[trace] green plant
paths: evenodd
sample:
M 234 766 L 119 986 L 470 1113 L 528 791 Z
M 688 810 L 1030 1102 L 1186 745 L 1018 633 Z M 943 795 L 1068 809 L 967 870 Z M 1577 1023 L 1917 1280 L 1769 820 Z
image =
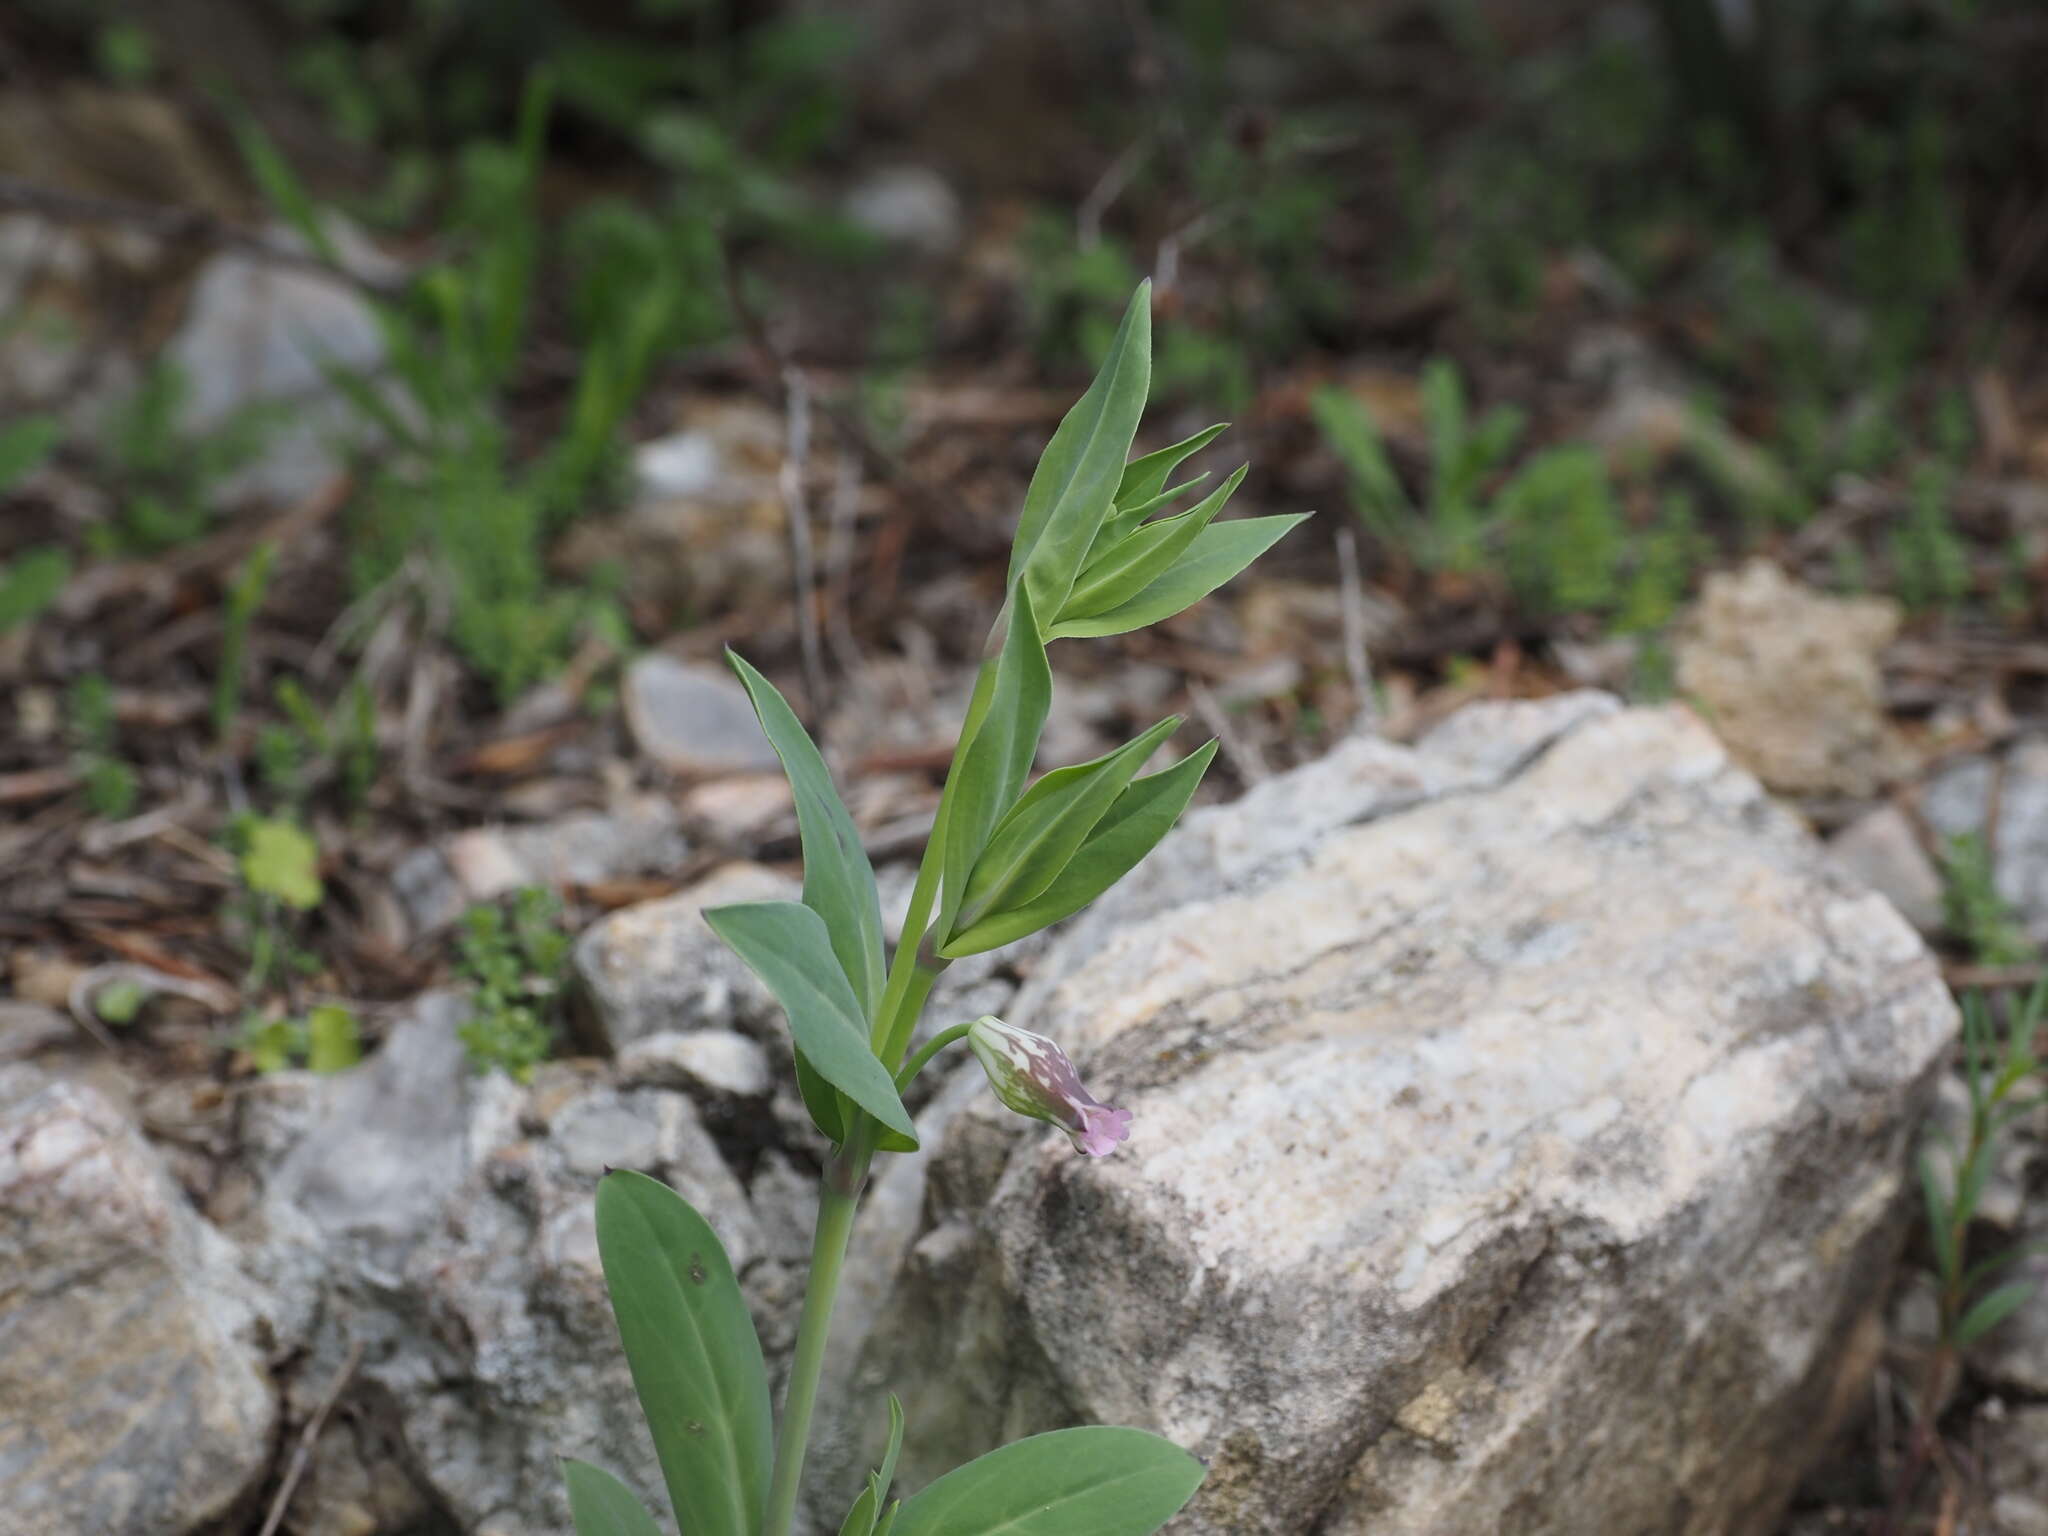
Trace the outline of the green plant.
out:
M 320 783 L 337 782 L 345 804 L 358 809 L 366 803 L 375 779 L 379 759 L 374 698 L 362 678 L 351 680 L 331 710 L 323 713 L 296 679 L 286 677 L 276 683 L 273 699 L 285 719 L 265 725 L 257 734 L 255 749 L 258 778 L 275 802 L 296 812 Z
M 228 588 L 223 611 L 221 648 L 213 699 L 213 722 L 216 740 L 225 748 L 239 716 L 249 630 L 264 598 L 276 550 L 273 544 L 265 543 L 253 550 Z
M 1963 1077 L 1970 1105 L 1961 1145 L 1937 1128 L 1934 1147 L 1922 1150 L 1918 1165 L 1930 1246 L 1936 1262 L 1940 1348 L 1950 1356 L 1966 1348 L 2043 1289 L 2043 1280 L 2035 1275 L 1992 1285 L 1992 1281 L 2041 1245 L 2020 1245 L 1972 1264 L 1968 1240 L 1979 1202 L 1995 1165 L 2000 1138 L 2015 1121 L 2048 1101 L 2042 1092 L 2020 1097 L 2020 1089 L 2034 1085 L 2044 1063 L 2034 1051 L 2044 1011 L 2048 1006 L 2048 984 L 2037 985 L 2012 1014 L 2002 1046 L 1989 1004 L 1980 993 L 1963 997 Z
M 1005 604 L 989 640 L 893 959 L 885 952 L 875 875 L 819 752 L 775 687 L 736 655 L 730 659 L 792 784 L 804 861 L 803 898 L 708 909 L 704 918 L 782 1003 L 793 1037 L 798 1086 L 814 1124 L 833 1146 L 821 1183 L 814 1251 L 778 1433 L 755 1328 L 715 1232 L 671 1190 L 637 1172 L 609 1172 L 598 1187 L 597 1241 L 620 1333 L 679 1523 L 694 1536 L 789 1536 L 840 1271 L 873 1157 L 918 1146 L 901 1094 L 927 1064 L 955 1043 L 967 1043 L 1005 1106 L 1061 1127 L 1084 1154 L 1106 1156 L 1126 1137 L 1130 1112 L 1094 1100 L 1057 1044 L 987 1016 L 944 1029 L 904 1061 L 933 984 L 953 959 L 997 948 L 1074 914 L 1121 878 L 1170 830 L 1216 750 L 1214 742 L 1142 778 L 1139 770 L 1182 722 L 1170 717 L 1099 760 L 1028 779 L 1051 702 L 1049 641 L 1133 631 L 1176 613 L 1238 573 L 1300 519 L 1215 520 L 1241 473 L 1182 513 L 1151 519 L 1195 484 L 1167 485 L 1177 467 L 1219 429 L 1130 461 L 1150 382 L 1150 294 L 1141 286 L 1095 380 L 1052 437 L 1028 488 L 1011 556 Z M 901 1502 L 888 1502 L 903 1418 L 892 1402 L 886 1454 L 841 1527 L 852 1536 L 965 1536 L 1087 1530 L 1097 1536 L 1149 1536 L 1187 1501 L 1203 1468 L 1168 1442 L 1134 1430 L 1082 1428 L 1029 1438 L 980 1457 Z M 595 1467 L 571 1461 L 564 1470 L 580 1536 L 649 1536 L 657 1527 L 623 1484 Z
M 536 195 L 551 93 L 538 75 L 527 89 L 511 143 L 473 142 L 461 156 L 449 230 L 454 254 L 418 275 L 404 297 L 379 304 L 377 312 L 389 362 L 387 378 L 333 369 L 329 375 L 386 443 L 355 523 L 351 557 L 358 585 L 374 587 L 423 549 L 447 602 L 451 639 L 474 668 L 508 698 L 558 667 L 582 631 L 623 629 L 616 607 L 601 593 L 554 585 L 545 566 L 546 542 L 596 489 L 615 479 L 618 430 L 637 399 L 657 350 L 683 336 L 697 291 L 645 239 L 647 231 L 617 217 L 579 227 L 583 271 L 572 306 L 586 330 L 583 355 L 560 431 L 538 455 L 519 455 L 502 411 L 527 344 L 545 241 Z M 332 251 L 317 207 L 281 155 L 249 124 L 239 134 L 245 158 L 270 200 L 317 250 Z
M 1639 554 L 1612 622 L 1617 633 L 1644 634 L 1660 631 L 1671 622 L 1690 587 L 1693 575 L 1711 551 L 1699 529 L 1693 501 L 1683 491 L 1671 491 L 1660 502 L 1655 523 L 1638 539 Z
M 108 820 L 120 820 L 132 811 L 140 787 L 134 768 L 117 754 L 118 725 L 112 686 L 102 674 L 92 673 L 78 679 L 68 694 L 68 721 L 75 763 L 83 783 L 87 804 L 96 815 Z
M 320 853 L 316 842 L 299 824 L 282 817 L 261 817 L 252 813 L 239 816 L 228 831 L 243 889 L 232 914 L 243 931 L 249 958 L 243 990 L 258 993 L 291 976 L 318 970 L 319 961 L 297 943 L 298 918 L 320 906 L 326 892 L 319 873 Z
M 98 554 L 147 554 L 189 543 L 210 529 L 216 515 L 216 498 L 221 482 L 256 458 L 286 415 L 286 406 L 260 403 L 241 408 L 223 421 L 199 431 L 188 426 L 183 416 L 188 384 L 174 364 L 160 361 L 149 368 L 136 390 L 114 411 L 98 444 L 104 474 L 117 500 L 114 520 L 92 528 L 88 541 Z
M 324 1074 L 341 1071 L 357 1063 L 361 1055 L 360 1030 L 353 1012 L 338 1005 L 316 1005 L 303 1018 L 266 1018 L 252 1014 L 245 1020 L 239 1042 L 258 1072 L 269 1074 L 302 1064 L 313 1072 Z
M 1895 584 L 1902 601 L 1915 609 L 1945 609 L 1953 606 L 1968 594 L 1971 582 L 1967 548 L 1948 515 L 1953 475 L 1943 463 L 1929 459 L 1916 466 L 1910 481 L 1905 518 L 1891 536 L 1891 556 Z
M 1973 832 L 1952 836 L 1943 854 L 1944 887 L 1943 900 L 1946 924 L 1958 943 L 1981 965 L 2006 965 L 2023 963 L 2034 958 L 2035 950 L 2017 916 L 1997 889 L 1995 866 L 1985 837 Z
M 58 545 L 37 545 L 18 550 L 0 570 L 0 633 L 33 619 L 54 602 L 71 575 L 71 559 L 66 551 Z M 6 496 L 50 459 L 62 437 L 62 426 L 55 417 L 31 414 L 0 427 L 0 497 Z
M 473 986 L 472 1015 L 458 1030 L 474 1069 L 480 1072 L 497 1068 L 524 1083 L 553 1050 L 554 1022 L 566 982 L 571 939 L 563 928 L 560 900 L 545 888 L 527 887 L 513 894 L 509 911 L 495 904 L 479 904 L 466 911 L 457 941 L 458 970 Z
M 1420 504 L 1410 497 L 1370 411 L 1350 392 L 1328 385 L 1311 396 L 1312 416 L 1346 472 L 1353 507 L 1368 532 L 1390 551 L 1428 572 L 1474 573 L 1498 566 L 1524 605 L 1538 612 L 1611 610 L 1621 599 L 1629 536 L 1606 464 L 1597 450 L 1572 444 L 1539 450 L 1510 475 L 1506 468 L 1524 427 L 1523 415 L 1511 407 L 1496 407 L 1474 420 L 1455 364 L 1437 358 L 1424 368 L 1421 399 L 1430 455 L 1426 493 Z M 1667 573 L 1647 555 L 1639 567 L 1657 580 Z M 1669 557 L 1671 547 L 1650 554 Z

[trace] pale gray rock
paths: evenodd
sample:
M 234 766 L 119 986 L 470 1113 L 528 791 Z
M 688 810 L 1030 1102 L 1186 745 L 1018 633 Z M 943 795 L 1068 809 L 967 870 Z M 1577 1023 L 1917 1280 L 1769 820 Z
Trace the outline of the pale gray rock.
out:
M 721 868 L 684 892 L 620 909 L 595 922 L 576 943 L 573 959 L 597 1043 L 610 1054 L 641 1038 L 663 1032 L 736 1029 L 773 1040 L 782 1039 L 781 1016 L 771 994 L 724 945 L 703 920 L 704 908 L 734 902 L 795 899 L 801 894 L 797 881 L 758 865 L 737 863 Z
M 1190 823 L 1157 853 L 1134 901 L 1105 931 L 1084 920 L 1043 959 L 1017 1006 L 1020 1021 L 1066 1044 L 1097 1093 L 1136 1111 L 1132 1143 L 1103 1162 L 1076 1158 L 1064 1137 L 1005 1117 L 970 1078 L 892 1203 L 918 1215 L 895 1233 L 872 1336 L 837 1386 L 853 1406 L 902 1392 L 911 1424 L 901 1471 L 907 1489 L 1014 1435 L 1084 1420 L 1150 1426 L 1208 1459 L 1210 1479 L 1174 1530 L 1189 1536 L 1455 1532 L 1766 1531 L 1841 1407 L 1857 1397 L 1908 1202 L 1907 1153 L 1956 1025 L 1934 961 L 1892 906 L 1835 875 L 1812 840 L 1683 708 L 1626 711 L 1583 698 L 1455 722 L 1413 750 L 1363 742 Z M 840 1510 L 868 1447 L 841 1445 L 822 1454 L 818 1512 Z
M 1986 1479 L 1990 1485 L 1989 1510 L 1996 1536 L 2048 1536 L 2048 1405 L 2035 1404 L 2013 1407 L 1994 1400 L 1980 1414 L 1978 1444 L 1982 1449 Z
M 270 261 L 239 251 L 222 250 L 209 257 L 192 288 L 183 324 L 166 346 L 162 359 L 181 373 L 183 425 L 198 434 L 224 426 L 252 406 L 290 407 L 264 430 L 258 456 L 216 489 L 224 498 L 300 499 L 322 489 L 341 468 L 345 444 L 364 427 L 358 410 L 327 379 L 330 368 L 374 374 L 385 357 L 383 333 L 373 303 L 359 287 L 341 277 Z M 396 278 L 400 269 L 343 221 L 333 220 L 328 231 L 345 266 L 377 281 Z M 278 244 L 305 250 L 304 240 L 288 229 L 275 228 L 269 234 Z
M 1936 774 L 1922 792 L 1921 809 L 1930 826 L 1944 839 L 1965 835 L 1982 836 L 1995 853 L 1994 885 L 2001 897 L 2015 910 L 2036 942 L 2048 942 L 2048 739 L 2029 737 L 2014 744 L 2001 759 L 1973 757 L 1951 765 Z
M 0 1405 L 0 1523 L 24 1536 L 91 1531 L 96 1536 L 182 1536 L 234 1511 L 268 1465 L 277 1410 L 255 1337 L 258 1303 L 224 1239 L 192 1210 L 136 1127 L 102 1094 L 19 1065 L 0 1069 Z
M 305 1351 L 302 1377 L 321 1384 L 336 1378 L 353 1345 L 360 1351 L 349 1402 L 368 1428 L 389 1438 L 389 1453 L 358 1461 L 327 1448 L 335 1494 L 367 1509 L 404 1506 L 410 1480 L 463 1531 L 502 1536 L 556 1536 L 570 1527 L 557 1461 L 563 1454 L 597 1461 L 624 1476 L 656 1511 L 667 1507 L 605 1294 L 593 1223 L 596 1185 L 607 1167 L 634 1167 L 665 1180 L 713 1224 L 765 1317 L 779 1322 L 788 1278 L 762 1263 L 764 1240 L 745 1193 L 685 1095 L 660 1087 L 619 1087 L 598 1063 L 552 1063 L 526 1088 L 499 1074 L 471 1076 L 453 1034 L 458 1011 L 450 1001 L 400 1025 L 379 1055 L 347 1075 L 311 1084 L 310 1101 L 273 1105 L 266 1143 L 275 1151 L 297 1122 L 305 1127 L 266 1194 L 251 1262 L 285 1288 L 308 1293 L 286 1325 Z
M 474 1078 L 457 1032 L 469 1014 L 466 998 L 446 992 L 426 994 L 391 1032 L 381 1048 L 364 1063 L 297 1096 L 293 1113 L 310 1121 L 284 1156 L 268 1188 L 272 1204 L 309 1223 L 329 1252 L 346 1253 L 367 1271 L 394 1277 L 438 1219 L 448 1198 L 464 1176 L 478 1103 L 490 1082 Z M 281 1141 L 290 1130 L 272 1132 Z
M 627 1086 L 650 1085 L 681 1089 L 703 1103 L 729 1108 L 741 1101 L 766 1099 L 775 1087 L 774 1069 L 767 1050 L 755 1040 L 729 1030 L 709 1029 L 694 1031 L 664 1031 L 634 1040 L 619 1053 L 619 1080 Z
M 1833 835 L 1827 843 L 1831 859 L 1840 871 L 1885 896 L 1922 934 L 1937 934 L 1944 926 L 1943 879 L 1909 817 L 1898 806 L 1887 804 L 1863 815 Z
M 963 236 L 963 219 L 959 197 L 945 178 L 929 168 L 910 164 L 880 167 L 858 179 L 844 194 L 843 207 L 849 221 L 883 241 L 933 256 L 944 256 L 958 247 Z
M 726 668 L 682 661 L 657 651 L 638 656 L 627 668 L 622 692 L 626 717 L 640 750 L 669 772 L 694 777 L 772 770 L 778 761 L 759 724 L 745 690 Z
M 467 829 L 405 856 L 392 871 L 392 886 L 415 930 L 428 933 L 454 923 L 470 904 L 494 900 L 522 887 L 588 885 L 634 876 L 663 874 L 680 866 L 690 851 L 677 809 L 665 796 L 645 795 L 629 798 L 612 810 L 580 812 L 536 824 L 490 826 Z

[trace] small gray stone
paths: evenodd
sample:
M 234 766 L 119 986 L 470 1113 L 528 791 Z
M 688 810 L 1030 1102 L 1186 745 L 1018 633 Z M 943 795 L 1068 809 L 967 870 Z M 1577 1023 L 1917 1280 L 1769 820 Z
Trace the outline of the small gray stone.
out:
M 639 749 L 672 773 L 692 777 L 769 770 L 778 762 L 759 724 L 744 688 L 724 669 L 685 662 L 656 651 L 637 657 L 626 670 L 623 705 Z
M 1922 934 L 1935 934 L 1944 926 L 1942 878 L 1910 819 L 1898 806 L 1888 804 L 1871 811 L 1835 834 L 1829 841 L 1830 858 L 1845 874 L 1885 896 Z
M 613 1167 L 645 1171 L 658 1165 L 662 1148 L 662 1128 L 654 1118 L 644 1115 L 637 1104 L 626 1102 L 614 1091 L 605 1088 L 563 1107 L 549 1127 L 550 1141 L 570 1172 L 594 1179 Z
M 574 961 L 601 1048 L 614 1055 L 632 1041 L 660 1032 L 737 1028 L 779 1040 L 780 1015 L 772 995 L 702 921 L 704 908 L 730 902 L 797 898 L 801 889 L 795 881 L 758 865 L 738 863 L 725 866 L 683 893 L 619 909 L 593 924 L 575 944 Z
M 358 410 L 328 382 L 327 368 L 369 373 L 381 366 L 385 353 L 382 327 L 369 297 L 342 279 L 224 249 L 208 259 L 195 284 L 183 324 L 163 353 L 185 380 L 184 426 L 195 433 L 212 429 L 254 404 L 292 402 L 291 414 L 266 435 L 256 461 L 232 474 L 219 490 L 223 496 L 294 500 L 321 490 L 342 466 L 337 444 L 362 428 Z M 346 225 L 336 220 L 330 230 L 346 263 L 373 275 L 391 275 L 398 269 Z M 290 230 L 276 229 L 271 238 L 303 249 L 303 242 Z
M 1983 1452 L 1980 1464 L 1990 1488 L 1990 1511 L 1997 1536 L 2048 1536 L 2048 1406 L 2037 1404 L 2012 1407 L 1993 1401 L 1980 1412 L 1979 1436 L 1973 1437 Z
M 1737 571 L 1712 574 L 1679 628 L 1675 648 L 1677 684 L 1684 693 L 1699 702 L 1712 727 L 1741 762 L 1773 789 L 1786 793 L 1867 795 L 1911 770 L 1913 756 L 1885 713 L 1879 656 L 1898 631 L 1901 610 L 1891 598 L 1839 598 L 1810 589 L 1761 558 Z
M 721 1104 L 767 1097 L 774 1085 L 773 1069 L 766 1049 L 749 1037 L 728 1030 L 710 1029 L 695 1031 L 663 1031 L 634 1040 L 619 1055 L 620 1082 L 629 1085 L 648 1085 L 681 1089 L 702 1100 Z
M 267 1198 L 306 1217 L 328 1242 L 342 1244 L 374 1268 L 395 1272 L 438 1220 L 447 1197 L 466 1174 L 476 1083 L 457 1032 L 469 1012 L 466 999 L 451 993 L 430 993 L 419 999 L 374 1055 L 346 1073 L 321 1081 L 304 1111 L 312 1123 L 274 1175 Z
M 934 255 L 946 255 L 958 246 L 964 231 L 959 197 L 941 175 L 926 167 L 902 165 L 878 168 L 858 180 L 845 194 L 844 207 L 848 220 L 884 241 Z

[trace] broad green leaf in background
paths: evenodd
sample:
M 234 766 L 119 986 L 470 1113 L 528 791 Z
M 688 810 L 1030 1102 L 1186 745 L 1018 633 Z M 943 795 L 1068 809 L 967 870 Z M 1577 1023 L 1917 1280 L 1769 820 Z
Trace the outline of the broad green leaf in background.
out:
M 1214 523 L 1203 529 L 1177 563 L 1116 608 L 1093 617 L 1061 621 L 1049 630 L 1046 639 L 1115 635 L 1141 628 L 1179 612 L 1237 575 L 1309 514 L 1290 514 Z
M 1184 513 L 1138 528 L 1106 552 L 1078 578 L 1062 612 L 1061 623 L 1109 612 L 1135 596 L 1173 567 L 1224 507 L 1245 476 L 1248 466 L 1240 466 L 1222 485 Z
M 1093 761 L 1048 772 L 1022 796 L 993 831 L 969 878 L 958 924 L 970 928 L 981 916 L 1021 905 L 1043 892 L 1056 878 L 1154 751 L 1183 721 L 1177 715 L 1161 721 L 1133 741 Z
M 1202 1465 L 1170 1442 L 1138 1429 L 1088 1426 L 1032 1436 L 998 1449 L 945 1475 L 903 1503 L 892 1536 L 1150 1536 L 1186 1504 L 1205 1476 Z
M 887 1127 L 913 1139 L 916 1131 L 887 1071 L 873 1053 L 861 1005 L 834 956 L 824 921 L 810 908 L 794 901 L 731 904 L 705 910 L 705 920 L 776 996 L 788 1015 L 794 1040 L 818 1076 L 841 1091 Z
M 1051 676 L 1035 620 L 1035 605 L 1028 590 L 1020 586 L 1014 590 L 1009 626 L 987 690 L 976 690 L 986 699 L 978 719 L 972 709 L 956 768 L 957 780 L 947 783 L 945 821 L 935 834 L 942 840 L 945 887 L 941 917 L 948 921 L 963 899 L 970 873 L 996 823 L 1024 789 L 1051 702 Z
M 1063 420 L 1044 451 L 1028 487 L 1013 548 L 1008 586 L 1028 588 L 1034 611 L 1049 618 L 1057 613 L 1116 495 L 1149 391 L 1151 332 L 1150 320 L 1151 286 L 1146 281 L 1136 291 L 1096 379 Z
M 948 940 L 939 951 L 946 958 L 958 958 L 998 947 L 1043 929 L 1085 907 L 1136 866 L 1169 831 L 1187 804 L 1217 748 L 1213 740 L 1172 767 L 1130 783 L 1058 876 L 1042 893 L 1017 908 L 989 916 Z
M 728 650 L 727 659 L 750 695 L 764 731 L 782 763 L 792 788 L 800 831 L 804 873 L 803 902 L 824 920 L 837 956 L 870 1024 L 883 992 L 885 960 L 875 876 L 857 830 L 838 795 L 821 754 L 778 689 L 735 652 Z
M 613 1171 L 599 1183 L 595 1227 L 602 1265 L 632 1376 L 664 1474 L 681 1536 L 757 1536 L 766 1501 L 774 1449 L 769 1394 L 761 1347 L 725 1251 L 705 1220 L 666 1185 L 637 1172 Z
M 249 825 L 239 867 L 245 883 L 253 893 L 273 896 L 290 906 L 304 910 L 319 906 L 324 891 L 318 874 L 319 851 L 312 837 L 289 820 L 258 819 Z
M 613 1475 L 591 1464 L 563 1457 L 562 1468 L 577 1536 L 660 1536 L 659 1528 L 632 1492 Z

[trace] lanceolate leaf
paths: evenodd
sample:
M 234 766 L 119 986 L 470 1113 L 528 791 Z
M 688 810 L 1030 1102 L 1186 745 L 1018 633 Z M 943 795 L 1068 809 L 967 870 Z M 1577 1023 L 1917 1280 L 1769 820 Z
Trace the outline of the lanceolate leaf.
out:
M 1134 781 L 1126 788 L 1051 886 L 1020 907 L 985 918 L 949 941 L 939 952 L 947 958 L 957 958 L 999 947 L 1057 922 L 1086 906 L 1136 866 L 1164 836 L 1186 806 L 1217 748 L 1213 740 L 1170 768 Z
M 803 902 L 824 920 L 838 958 L 870 1023 L 882 996 L 885 963 L 877 891 L 872 868 L 857 831 L 832 782 L 822 756 L 778 690 L 738 654 L 728 650 L 727 659 L 749 693 L 767 737 L 780 758 L 792 788 L 800 830 L 804 870 Z
M 1061 423 L 1044 452 L 1029 485 L 1014 544 L 1008 585 L 1028 587 L 1035 610 L 1046 617 L 1056 614 L 1118 490 L 1150 388 L 1150 282 L 1137 290 L 1094 382 Z
M 1063 620 L 1051 628 L 1046 639 L 1115 635 L 1138 629 L 1181 611 L 1239 573 L 1308 514 L 1293 514 L 1214 523 L 1203 529 L 1177 563 L 1128 600 L 1109 611 L 1093 617 Z
M 913 1139 L 916 1133 L 889 1074 L 872 1052 L 861 1005 L 834 957 L 823 920 L 809 908 L 793 901 L 731 904 L 705 910 L 705 920 L 772 991 L 788 1015 L 794 1040 L 814 1072 L 893 1130 Z
M 877 1503 L 872 1484 L 863 1488 L 851 1507 L 839 1530 L 839 1536 L 872 1536 L 877 1516 Z
M 870 1474 L 867 1485 L 856 1499 L 840 1529 L 840 1536 L 872 1536 L 885 1503 L 900 1448 L 904 1424 L 900 1401 L 892 1394 L 888 1400 L 890 1423 L 887 1445 L 880 1468 Z
M 1114 498 L 1117 517 L 1127 517 L 1136 506 L 1147 503 L 1160 494 L 1172 472 L 1185 460 L 1205 447 L 1227 428 L 1228 423 L 1217 423 L 1180 442 L 1133 460 L 1126 466 Z
M 639 1173 L 615 1170 L 599 1183 L 595 1222 L 602 1265 L 632 1376 L 659 1457 L 681 1536 L 756 1536 L 765 1507 L 773 1450 L 768 1388 L 760 1345 L 725 1251 L 707 1223 L 666 1185 Z M 617 1500 L 606 1498 L 603 1508 L 616 1514 Z M 582 1536 L 595 1536 L 578 1514 Z M 573 1499 L 578 1478 L 570 1474 Z
M 564 1457 L 563 1470 L 577 1536 L 660 1536 L 659 1528 L 630 1490 L 611 1474 L 588 1463 Z
M 1094 1427 L 1044 1433 L 1007 1445 L 945 1475 L 902 1504 L 892 1536 L 1150 1536 L 1182 1508 L 1203 1480 L 1202 1464 L 1160 1437 L 1135 1429 Z
M 1104 614 L 1134 597 L 1175 564 L 1226 505 L 1249 468 L 1241 465 L 1221 486 L 1183 514 L 1138 528 L 1109 550 L 1078 579 L 1061 614 L 1062 622 Z
M 1125 746 L 1090 762 L 1046 773 L 1020 799 L 993 831 L 986 849 L 970 875 L 958 923 L 970 927 L 983 915 L 1023 905 L 1050 885 L 1113 805 L 1157 746 L 1179 726 L 1182 716 L 1165 719 Z
M 2041 1281 L 2029 1279 L 2007 1283 L 1987 1293 L 1966 1311 L 1955 1328 L 1954 1344 L 1959 1348 L 1966 1347 L 2001 1322 L 2043 1289 Z
M 972 734 L 956 760 L 956 779 L 947 785 L 945 819 L 934 835 L 942 837 L 945 885 L 941 916 L 948 923 L 964 894 L 969 874 L 999 817 L 1013 804 L 1025 786 L 1051 701 L 1051 676 L 1037 628 L 1031 594 L 1022 586 L 1015 589 L 1008 630 L 994 669 L 985 671 L 987 689 L 977 688 L 977 702 L 985 702 L 978 715 L 971 706 L 968 729 Z

